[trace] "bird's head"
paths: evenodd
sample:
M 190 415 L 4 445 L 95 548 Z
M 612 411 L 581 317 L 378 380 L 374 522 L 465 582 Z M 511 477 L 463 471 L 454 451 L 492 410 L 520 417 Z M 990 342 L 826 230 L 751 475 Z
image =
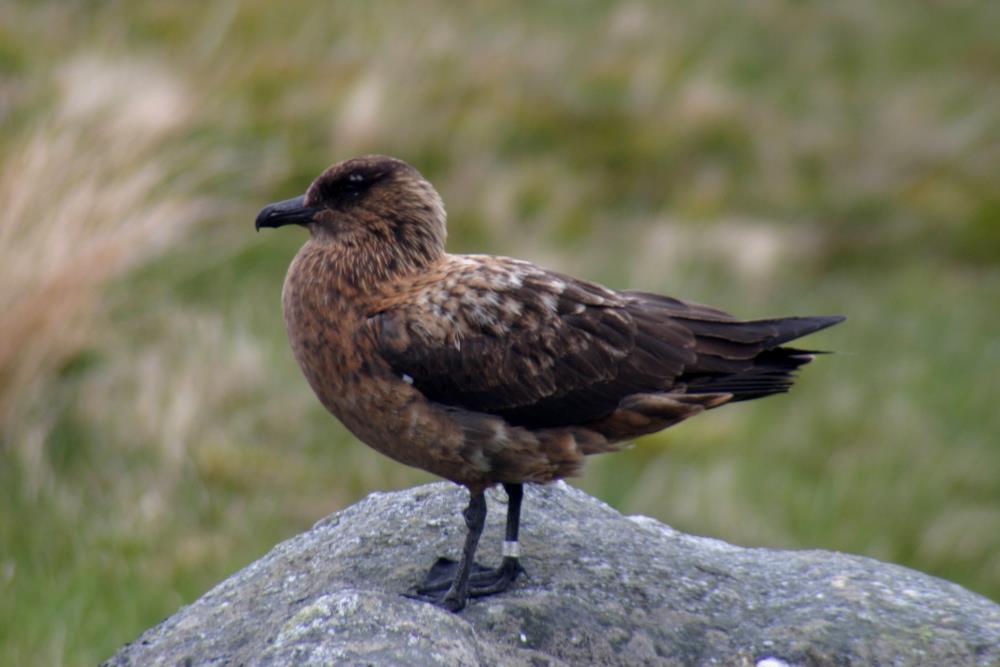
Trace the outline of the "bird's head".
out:
M 446 235 L 446 216 L 441 198 L 431 184 L 414 168 L 401 160 L 381 155 L 371 155 L 349 159 L 333 165 L 316 178 L 303 196 L 267 205 L 256 217 L 256 229 L 297 224 L 309 229 L 314 242 L 333 244 L 382 269 L 399 270 L 424 266 L 443 254 Z

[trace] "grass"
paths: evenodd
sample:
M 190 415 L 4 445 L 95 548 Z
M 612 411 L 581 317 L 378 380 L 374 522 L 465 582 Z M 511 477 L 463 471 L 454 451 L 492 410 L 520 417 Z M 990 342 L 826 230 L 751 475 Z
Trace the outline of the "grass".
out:
M 278 304 L 284 270 L 302 239 L 293 232 L 253 236 L 250 224 L 261 204 L 297 194 L 329 162 L 369 150 L 397 155 L 417 165 L 441 190 L 450 213 L 450 249 L 517 255 L 616 286 L 663 291 L 752 315 L 844 313 L 850 321 L 809 341 L 839 353 L 810 365 L 792 395 L 724 409 L 644 440 L 629 452 L 593 460 L 578 484 L 625 511 L 653 515 L 681 529 L 749 545 L 837 549 L 906 564 L 1000 600 L 1000 498 L 996 367 L 1000 361 L 1000 201 L 997 197 L 1000 50 L 993 34 L 999 8 L 986 0 L 913 6 L 903 3 L 684 3 L 472 5 L 285 4 L 248 0 L 224 3 L 7 3 L 0 7 L 0 408 L 0 664 L 93 664 L 281 539 L 373 490 L 410 486 L 431 477 L 392 463 L 357 443 L 316 404 L 287 350 Z

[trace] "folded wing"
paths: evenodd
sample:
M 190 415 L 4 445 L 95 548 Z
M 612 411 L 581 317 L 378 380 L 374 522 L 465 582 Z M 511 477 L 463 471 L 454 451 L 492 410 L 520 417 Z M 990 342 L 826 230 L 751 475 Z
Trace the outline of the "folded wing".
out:
M 779 347 L 781 343 L 831 324 L 839 318 L 799 318 L 740 322 L 721 311 L 662 296 L 638 292 L 616 292 L 521 262 L 491 258 L 465 258 L 437 280 L 414 286 L 402 297 L 375 307 L 367 324 L 378 351 L 395 372 L 411 383 L 431 400 L 452 407 L 500 416 L 513 425 L 536 428 L 591 424 L 611 415 L 627 397 L 638 394 L 731 393 L 735 401 L 785 391 L 791 383 L 791 372 L 810 358 L 804 353 Z

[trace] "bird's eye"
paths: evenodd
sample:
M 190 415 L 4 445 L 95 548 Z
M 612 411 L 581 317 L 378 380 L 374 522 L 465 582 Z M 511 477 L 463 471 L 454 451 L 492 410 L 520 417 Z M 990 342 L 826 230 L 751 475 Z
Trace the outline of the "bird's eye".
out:
M 338 175 L 335 179 L 328 181 L 322 185 L 325 201 L 334 202 L 340 201 L 344 203 L 361 201 L 371 188 L 381 180 L 383 173 L 363 168 L 358 168 Z
M 364 191 L 366 191 L 371 184 L 370 178 L 364 173 L 359 171 L 349 173 L 343 183 L 343 190 L 350 198 L 355 199 L 359 198 Z

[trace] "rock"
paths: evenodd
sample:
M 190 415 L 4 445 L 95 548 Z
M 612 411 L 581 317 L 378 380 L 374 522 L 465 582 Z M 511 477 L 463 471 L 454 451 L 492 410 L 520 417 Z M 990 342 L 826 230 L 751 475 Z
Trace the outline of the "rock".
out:
M 683 535 L 647 517 L 625 517 L 602 503 L 562 483 L 526 489 L 521 544 L 528 576 L 503 595 L 474 600 L 457 616 L 402 596 L 440 554 L 456 557 L 465 532 L 461 514 L 468 497 L 462 488 L 442 482 L 396 493 L 378 493 L 319 522 L 312 530 L 289 540 L 120 650 L 105 665 L 533 665 L 740 665 L 763 667 L 794 665 L 1000 665 L 1000 606 L 951 583 L 871 559 L 826 552 L 737 548 L 716 540 Z M 498 563 L 505 507 L 504 493 L 489 494 L 490 517 L 480 547 L 481 562 Z

